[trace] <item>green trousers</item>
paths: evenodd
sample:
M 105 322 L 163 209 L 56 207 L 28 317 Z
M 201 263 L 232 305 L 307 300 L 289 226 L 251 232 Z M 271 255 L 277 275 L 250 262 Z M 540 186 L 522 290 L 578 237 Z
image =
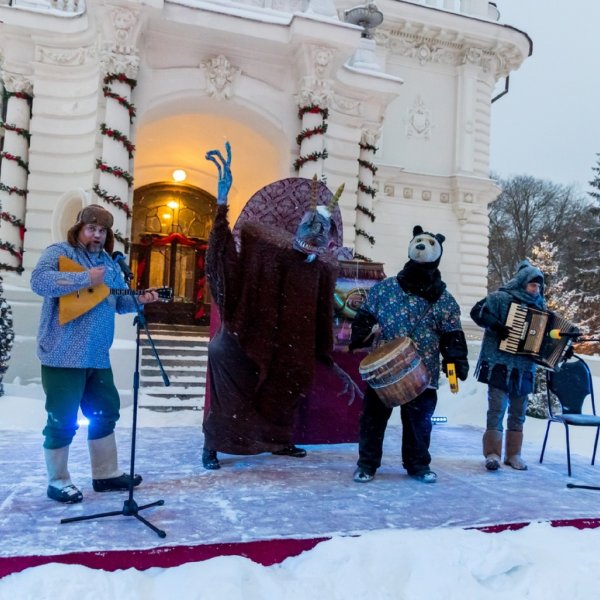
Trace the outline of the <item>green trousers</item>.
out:
M 120 400 L 111 369 L 87 369 L 50 367 L 42 365 L 41 371 L 43 388 L 46 395 L 45 407 L 48 417 L 43 433 L 45 438 L 43 446 L 48 449 L 57 449 L 70 444 L 78 428 L 77 418 L 79 407 L 88 421 L 88 440 L 99 439 L 112 434 L 119 418 Z

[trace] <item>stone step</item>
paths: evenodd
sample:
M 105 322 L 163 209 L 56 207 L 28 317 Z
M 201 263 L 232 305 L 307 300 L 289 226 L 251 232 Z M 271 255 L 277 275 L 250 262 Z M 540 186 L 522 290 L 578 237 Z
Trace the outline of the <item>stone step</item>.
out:
M 169 387 L 165 386 L 152 348 L 148 339 L 142 340 L 141 353 L 140 387 L 144 397 L 140 402 L 140 407 L 155 411 L 164 412 L 183 410 L 203 410 L 206 380 L 208 341 L 208 328 L 178 325 L 161 325 L 153 324 L 150 330 L 150 335 L 170 382 Z
M 163 361 L 163 366 L 170 379 L 177 378 L 191 378 L 201 377 L 205 378 L 206 370 L 206 365 L 199 364 L 192 368 L 181 367 L 180 365 L 175 364 L 171 366 L 165 365 Z M 158 366 L 143 367 L 143 364 L 140 372 L 141 376 L 144 381 L 148 381 L 153 377 L 157 377 L 162 378 L 161 372 Z
M 167 371 L 167 374 L 172 386 L 182 387 L 199 386 L 206 386 L 206 379 L 205 372 L 199 372 L 195 374 L 185 374 L 181 376 L 176 375 Z M 147 375 L 143 379 L 143 387 L 145 388 L 163 384 L 162 376 L 156 372 L 156 374 Z
M 159 357 L 164 368 L 168 367 L 175 368 L 179 367 L 183 369 L 196 369 L 205 370 L 207 366 L 207 355 L 199 356 L 195 354 L 190 354 L 186 356 L 178 356 L 164 355 L 159 352 Z M 141 368 L 154 368 L 158 369 L 158 365 L 154 355 L 142 357 L 141 364 Z
M 188 347 L 197 348 L 202 348 L 207 346 L 209 339 L 205 338 L 183 337 L 179 338 L 171 337 L 153 337 L 154 346 L 163 348 L 167 347 L 178 348 Z M 142 339 L 140 345 L 142 348 L 151 347 L 150 341 L 147 339 Z
M 160 356 L 165 355 L 166 357 L 183 356 L 190 356 L 194 355 L 201 356 L 206 356 L 208 351 L 207 346 L 161 346 L 155 345 L 156 349 Z M 153 349 L 149 346 L 145 346 L 141 348 L 141 356 L 144 357 L 154 356 Z
M 139 403 L 139 408 L 147 409 L 158 412 L 169 412 L 186 410 L 203 411 L 204 398 L 197 396 L 176 397 L 174 396 L 152 396 L 144 395 Z

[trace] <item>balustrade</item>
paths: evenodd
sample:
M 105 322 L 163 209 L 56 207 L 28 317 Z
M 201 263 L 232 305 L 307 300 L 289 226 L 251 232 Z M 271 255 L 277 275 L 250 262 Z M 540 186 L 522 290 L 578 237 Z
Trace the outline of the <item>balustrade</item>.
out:
M 29 10 L 35 12 L 50 12 L 55 15 L 60 16 L 71 16 L 81 14 L 86 10 L 85 0 L 0 0 L 0 4 L 6 5 L 25 10 Z

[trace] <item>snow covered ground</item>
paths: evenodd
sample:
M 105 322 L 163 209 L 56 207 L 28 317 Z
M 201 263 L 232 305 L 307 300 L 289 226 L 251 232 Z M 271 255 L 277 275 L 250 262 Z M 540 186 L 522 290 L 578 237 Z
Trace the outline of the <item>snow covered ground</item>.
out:
M 166 505 L 148 510 L 145 517 L 168 532 L 164 541 L 134 519 L 116 518 L 59 525 L 60 518 L 119 509 L 123 498 L 117 494 L 96 494 L 91 490 L 84 432 L 80 430 L 72 449 L 72 474 L 86 495 L 81 505 L 65 507 L 46 499 L 40 432 L 44 422 L 43 397 L 39 384 L 6 383 L 6 395 L 0 398 L 0 463 L 3 475 L 0 484 L 0 556 L 62 553 L 85 550 L 156 548 L 166 545 L 286 538 L 332 537 L 309 551 L 267 568 L 242 557 L 225 556 L 171 568 L 107 572 L 76 565 L 48 564 L 0 578 L 0 599 L 183 599 L 343 599 L 533 598 L 596 598 L 600 577 L 600 529 L 552 528 L 548 519 L 599 518 L 600 491 L 568 490 L 563 428 L 553 424 L 548 453 L 542 465 L 537 462 L 546 421 L 527 419 L 524 454 L 531 468 L 522 473 L 505 467 L 495 474 L 484 471 L 480 443 L 486 405 L 484 387 L 469 379 L 454 396 L 443 386 L 436 415 L 448 417 L 448 424 L 435 426 L 432 443 L 433 467 L 439 475 L 438 484 L 428 486 L 406 478 L 398 458 L 401 430 L 394 414 L 386 438 L 384 464 L 372 484 L 356 484 L 350 479 L 356 458 L 356 444 L 308 447 L 309 455 L 301 460 L 262 455 L 255 457 L 224 457 L 221 471 L 205 472 L 200 465 L 202 412 L 157 413 L 140 410 L 136 466 L 146 479 L 136 495 L 139 503 L 164 498 Z M 600 470 L 589 465 L 594 432 L 573 430 L 574 483 L 600 484 Z M 127 468 L 132 410 L 125 407 L 118 431 L 123 466 Z M 524 521 L 533 523 L 520 530 L 491 534 L 466 528 L 470 526 Z

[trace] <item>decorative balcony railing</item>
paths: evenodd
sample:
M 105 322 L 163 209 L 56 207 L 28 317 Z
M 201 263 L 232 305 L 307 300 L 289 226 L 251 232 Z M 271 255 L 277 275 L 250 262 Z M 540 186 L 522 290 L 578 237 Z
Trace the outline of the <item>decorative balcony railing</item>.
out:
M 500 15 L 495 3 L 487 0 L 404 0 L 404 1 L 448 11 L 495 21 L 499 20 Z
M 198 6 L 209 4 L 218 5 L 229 8 L 237 7 L 251 11 L 264 11 L 288 14 L 307 11 L 320 12 L 319 5 L 330 4 L 321 0 L 213 0 L 209 3 L 205 0 L 197 0 Z M 499 13 L 495 3 L 484 0 L 404 0 L 402 1 L 447 11 L 494 21 L 499 21 Z M 59 16 L 73 16 L 81 14 L 86 10 L 85 0 L 0 0 L 0 6 L 10 6 L 24 10 L 53 14 Z M 186 0 L 185 4 L 192 7 L 195 2 Z M 178 0 L 169 0 L 174 3 L 178 3 Z M 332 0 L 331 6 L 337 3 Z M 360 5 L 360 0 L 356 2 Z
M 20 9 L 35 12 L 50 14 L 58 16 L 72 17 L 84 13 L 86 9 L 85 0 L 0 0 L 0 6 L 9 6 Z

